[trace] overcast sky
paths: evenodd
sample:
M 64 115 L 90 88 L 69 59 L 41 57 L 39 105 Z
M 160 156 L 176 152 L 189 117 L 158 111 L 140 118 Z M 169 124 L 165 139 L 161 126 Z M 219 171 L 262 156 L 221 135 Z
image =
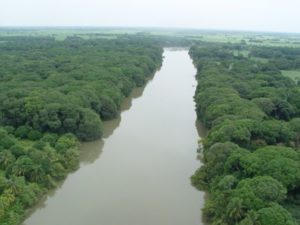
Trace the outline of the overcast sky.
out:
M 0 0 L 0 26 L 113 26 L 166 27 L 214 29 L 265 31 L 300 32 L 300 0 Z

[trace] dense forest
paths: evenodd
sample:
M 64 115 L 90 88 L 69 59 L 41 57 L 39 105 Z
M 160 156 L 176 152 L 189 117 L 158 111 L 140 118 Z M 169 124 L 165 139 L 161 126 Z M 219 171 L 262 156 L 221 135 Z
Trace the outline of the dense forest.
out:
M 5 225 L 11 225 L 18 224 L 23 219 L 27 209 L 37 202 L 47 189 L 55 187 L 57 182 L 65 177 L 67 173 L 77 168 L 79 164 L 79 154 L 78 145 L 79 141 L 87 141 L 101 138 L 102 132 L 102 121 L 115 118 L 118 114 L 122 100 L 130 94 L 133 88 L 144 85 L 147 80 L 161 65 L 163 49 L 152 39 L 145 37 L 124 35 L 113 39 L 94 39 L 86 40 L 73 36 L 62 41 L 58 41 L 50 37 L 0 37 L 0 200 L 0 224 Z
M 300 48 L 250 46 L 245 43 L 237 44 L 203 43 L 199 42 L 190 49 L 190 54 L 198 71 L 197 76 L 198 84 L 195 96 L 197 116 L 209 130 L 208 136 L 202 140 L 202 158 L 204 165 L 196 171 L 192 178 L 192 182 L 197 188 L 208 191 L 208 197 L 203 211 L 205 219 L 208 223 L 216 225 L 291 225 L 300 224 L 300 153 L 299 149 L 300 139 L 300 88 L 298 84 L 289 78 L 282 75 L 281 70 L 294 70 L 300 68 Z
M 248 45 L 245 41 L 237 44 L 204 42 L 173 37 L 150 36 L 144 33 L 133 35 L 118 35 L 107 38 L 84 39 L 77 36 L 71 36 L 59 42 L 52 37 L 10 37 L 0 36 L 0 225 L 17 225 L 24 219 L 26 211 L 70 172 L 79 167 L 79 142 L 102 138 L 102 121 L 117 117 L 123 99 L 129 95 L 134 87 L 142 86 L 161 65 L 163 50 L 161 46 L 186 46 L 195 43 L 190 49 L 190 54 L 198 71 L 197 76 L 198 84 L 195 96 L 197 116 L 209 130 L 208 136 L 202 140 L 202 158 L 204 165 L 196 171 L 192 178 L 192 184 L 199 189 L 207 191 L 208 197 L 203 211 L 206 222 L 216 225 L 295 225 L 300 223 L 300 84 L 283 75 L 281 71 L 300 70 L 300 49 L 288 47 L 268 47 Z

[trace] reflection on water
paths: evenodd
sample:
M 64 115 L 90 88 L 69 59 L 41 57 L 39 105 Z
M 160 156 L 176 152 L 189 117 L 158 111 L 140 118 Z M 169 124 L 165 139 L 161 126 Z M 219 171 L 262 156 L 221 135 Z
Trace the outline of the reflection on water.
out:
M 207 136 L 208 135 L 208 131 L 206 127 L 197 119 L 196 118 L 195 125 L 196 126 L 199 137 L 202 137 L 203 138 Z
M 121 121 L 121 115 L 118 115 L 118 117 L 112 120 L 106 121 L 103 122 L 103 138 L 99 140 L 88 142 L 82 142 L 80 145 L 80 167 L 85 165 L 94 163 L 100 156 L 102 152 L 104 145 L 105 139 L 109 138 L 113 133 L 116 128 L 120 125 Z M 29 218 L 35 211 L 45 208 L 47 206 L 46 201 L 50 198 L 54 196 L 57 191 L 61 188 L 66 180 L 61 180 L 63 181 L 58 182 L 56 188 L 48 191 L 46 196 L 43 197 L 38 203 L 38 204 L 28 211 Z M 130 96 L 124 99 L 121 105 L 121 113 L 129 110 L 132 105 L 133 100 L 138 98 L 142 96 L 145 86 L 139 87 L 134 89 L 130 95 Z M 153 75 L 148 79 L 147 83 L 151 82 Z
M 142 96 L 142 94 L 145 88 L 145 86 L 143 87 L 135 88 L 132 92 L 130 96 L 124 99 L 121 106 L 121 113 L 126 111 L 129 110 L 132 105 L 132 101 Z M 121 120 L 121 116 L 120 114 L 117 118 L 109 121 L 105 121 L 104 124 L 103 138 L 105 139 L 112 135 L 115 129 L 120 125 Z M 150 81 L 149 79 L 148 83 Z
M 106 121 L 103 124 L 103 139 L 90 142 L 87 142 L 81 143 L 80 150 L 81 148 L 80 159 L 81 165 L 84 164 L 93 163 L 100 155 L 102 151 L 104 144 L 104 140 L 108 138 L 112 135 L 115 129 L 120 125 L 121 121 L 121 115 L 118 116 L 118 117 L 112 120 Z M 123 100 L 121 107 L 121 113 L 126 111 L 130 109 L 133 100 L 138 98 L 141 97 L 143 92 L 145 88 L 145 86 L 137 88 L 136 88 L 132 91 L 131 95 Z M 152 80 L 153 76 L 151 76 L 151 78 L 147 81 L 149 82 Z
M 165 58 L 161 70 L 157 72 L 152 81 L 144 88 L 136 89 L 130 98 L 126 99 L 122 107 L 123 111 L 121 117 L 104 123 L 104 140 L 82 144 L 81 168 L 70 175 L 57 190 L 49 193 L 47 199 L 37 206 L 34 212 L 23 224 L 29 225 L 170 225 L 202 225 L 200 212 L 204 202 L 204 193 L 198 191 L 190 185 L 190 177 L 199 166 L 197 158 L 198 136 L 206 136 L 205 130 L 196 120 L 195 106 L 193 99 L 196 84 L 195 77 L 196 71 L 188 54 L 187 50 L 170 50 L 166 49 L 164 53 Z
M 104 141 L 103 140 L 99 140 L 97 141 L 90 142 L 84 143 L 82 143 L 80 147 L 81 148 L 80 159 L 80 163 L 85 165 L 86 164 L 93 163 L 99 156 L 102 151 L 102 149 L 104 145 Z

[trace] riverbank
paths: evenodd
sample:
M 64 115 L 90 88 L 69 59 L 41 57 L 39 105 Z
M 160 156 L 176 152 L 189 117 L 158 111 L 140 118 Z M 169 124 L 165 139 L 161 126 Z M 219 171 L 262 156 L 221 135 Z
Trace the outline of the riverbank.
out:
M 283 76 L 280 70 L 283 61 L 286 67 L 296 68 L 300 49 L 286 48 L 255 47 L 242 44 L 199 43 L 191 48 L 190 53 L 198 70 L 197 74 L 198 86 L 195 94 L 196 110 L 198 117 L 209 130 L 208 135 L 203 141 L 203 164 L 192 177 L 193 185 L 201 190 L 206 190 L 209 195 L 203 210 L 203 216 L 210 224 L 218 224 L 229 225 L 233 224 L 292 225 L 299 223 L 299 184 L 300 176 L 299 129 L 300 113 L 299 97 L 300 91 L 296 83 L 289 78 Z M 249 55 L 235 55 L 234 52 L 241 49 L 249 51 Z M 259 62 L 251 57 L 260 56 L 268 60 Z M 276 54 L 281 54 L 281 59 L 277 60 Z
M 70 36 L 63 41 L 58 41 L 50 37 L 4 37 L 8 41 L 0 46 L 0 68 L 4 69 L 1 77 L 0 90 L 0 182 L 0 224 L 18 224 L 22 220 L 25 210 L 33 206 L 44 192 L 53 188 L 71 172 L 78 168 L 80 153 L 77 140 L 88 141 L 99 139 L 103 135 L 102 122 L 117 117 L 123 99 L 130 94 L 134 87 L 143 86 L 148 78 L 161 66 L 163 49 L 151 38 L 125 35 L 112 40 L 102 39 L 87 40 Z M 18 63 L 14 62 L 17 57 Z
M 197 156 L 197 142 L 199 138 L 196 127 L 196 115 L 194 111 L 195 106 L 193 100 L 196 81 L 194 76 L 196 71 L 186 50 L 176 51 L 166 49 L 164 53 L 165 58 L 161 69 L 147 85 L 141 97 L 132 100 L 130 109 L 123 112 L 121 118 L 110 122 L 108 135 L 103 139 L 103 143 L 92 143 L 85 146 L 87 154 L 82 156 L 81 168 L 69 176 L 62 186 L 39 207 L 23 224 L 30 225 L 49 224 L 80 225 L 84 224 L 95 225 L 101 224 L 112 225 L 138 225 L 142 224 L 175 225 L 189 224 L 194 225 L 202 225 L 201 218 L 199 213 L 203 202 L 203 193 L 196 190 L 190 185 L 189 176 L 200 165 Z M 116 129 L 110 129 L 117 125 Z

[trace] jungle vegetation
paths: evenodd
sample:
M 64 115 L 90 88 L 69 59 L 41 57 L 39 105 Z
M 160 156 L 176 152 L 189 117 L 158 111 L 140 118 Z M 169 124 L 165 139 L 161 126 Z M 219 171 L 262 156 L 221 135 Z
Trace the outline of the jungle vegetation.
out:
M 162 60 L 162 48 L 156 42 L 149 38 L 125 35 L 114 39 L 91 39 L 87 40 L 72 36 L 62 41 L 58 41 L 51 37 L 32 37 L 28 36 L 0 37 L 0 200 L 0 225 L 12 225 L 19 224 L 23 219 L 27 209 L 35 204 L 48 189 L 55 187 L 58 181 L 63 179 L 69 172 L 79 167 L 79 141 L 88 141 L 101 138 L 102 132 L 102 121 L 114 118 L 118 115 L 123 98 L 129 96 L 133 88 L 144 85 L 148 78 L 160 67 Z
M 102 121 L 114 118 L 118 115 L 122 99 L 130 95 L 132 88 L 144 85 L 147 79 L 160 67 L 162 59 L 162 46 L 185 46 L 195 43 L 190 50 L 190 54 L 198 71 L 197 77 L 198 85 L 195 96 L 197 116 L 209 130 L 209 134 L 203 141 L 203 165 L 192 177 L 192 182 L 197 188 L 207 191 L 209 197 L 203 210 L 207 222 L 216 225 L 289 225 L 300 224 L 300 154 L 299 150 L 300 138 L 300 88 L 297 81 L 283 75 L 283 71 L 298 71 L 300 67 L 300 48 L 284 46 L 263 46 L 264 42 L 237 40 L 231 44 L 225 39 L 218 42 L 204 42 L 206 36 L 200 40 L 193 36 L 189 38 L 151 36 L 141 33 L 134 35 L 109 35 L 105 38 L 96 35 L 68 36 L 61 38 L 35 35 L 19 36 L 0 36 L 0 224 L 7 225 L 19 224 L 23 219 L 27 209 L 33 206 L 48 189 L 52 188 L 70 172 L 79 167 L 79 141 L 88 141 L 102 137 Z
M 300 224 L 300 152 L 299 148 L 300 140 L 300 86 L 290 78 L 283 76 L 281 70 L 296 70 L 300 68 L 300 48 L 251 46 L 245 43 L 213 43 L 199 42 L 190 48 L 190 54 L 198 71 L 197 76 L 198 84 L 195 96 L 197 116 L 209 130 L 208 136 L 202 140 L 203 148 L 203 166 L 197 170 L 191 179 L 193 183 L 197 188 L 208 191 L 208 197 L 203 212 L 207 223 L 215 225 L 291 225 Z

